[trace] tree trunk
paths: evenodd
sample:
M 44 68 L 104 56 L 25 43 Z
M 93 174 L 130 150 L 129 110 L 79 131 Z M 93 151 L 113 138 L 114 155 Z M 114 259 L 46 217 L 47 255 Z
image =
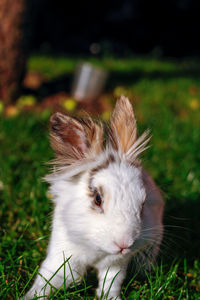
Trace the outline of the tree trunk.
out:
M 25 8 L 25 0 L 0 0 L 0 99 L 7 103 L 8 103 L 16 99 L 18 95 L 20 83 L 24 74 L 25 68 L 25 62 L 23 44 L 23 24 Z

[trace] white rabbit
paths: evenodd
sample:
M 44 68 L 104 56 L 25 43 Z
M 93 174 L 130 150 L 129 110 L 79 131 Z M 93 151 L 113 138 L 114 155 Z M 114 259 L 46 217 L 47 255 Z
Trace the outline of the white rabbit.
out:
M 57 112 L 50 119 L 50 128 L 51 144 L 56 154 L 53 173 L 45 177 L 51 186 L 50 190 L 52 194 L 55 207 L 53 217 L 52 231 L 46 258 L 43 262 L 33 285 L 24 298 L 31 299 L 36 295 L 48 297 L 52 286 L 59 288 L 64 285 L 68 286 L 74 280 L 83 276 L 88 266 L 92 266 L 97 270 L 99 283 L 96 296 L 100 297 L 120 299 L 120 291 L 122 283 L 126 275 L 127 266 L 133 256 L 147 248 L 149 255 L 145 258 L 148 265 L 157 255 L 162 238 L 163 232 L 162 220 L 164 205 L 160 191 L 150 176 L 142 167 L 138 155 L 144 151 L 149 140 L 146 133 L 137 139 L 137 133 L 136 122 L 131 104 L 127 98 L 122 96 L 117 102 L 110 121 L 110 126 L 107 130 L 106 146 L 104 143 L 104 131 L 102 125 L 94 123 L 91 119 L 86 120 L 70 117 Z M 62 263 L 70 256 L 69 263 Z

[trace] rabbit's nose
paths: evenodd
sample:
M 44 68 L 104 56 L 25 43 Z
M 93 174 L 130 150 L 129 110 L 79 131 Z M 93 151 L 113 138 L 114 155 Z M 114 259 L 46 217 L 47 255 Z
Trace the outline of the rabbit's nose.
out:
M 119 243 L 115 242 L 114 243 L 118 248 L 119 251 L 117 252 L 120 253 L 125 254 L 129 252 L 130 252 L 130 249 L 128 249 L 132 246 L 133 242 L 129 243 L 131 242 L 127 243 L 123 242 Z

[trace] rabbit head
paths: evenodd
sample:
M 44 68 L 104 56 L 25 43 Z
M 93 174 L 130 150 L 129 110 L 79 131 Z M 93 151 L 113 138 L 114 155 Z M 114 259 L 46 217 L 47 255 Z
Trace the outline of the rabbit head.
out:
M 143 203 L 144 204 L 146 195 L 142 177 L 142 170 L 140 161 L 137 156 L 144 150 L 149 140 L 147 137 L 147 132 L 137 139 L 137 133 L 136 122 L 131 104 L 127 98 L 122 96 L 117 102 L 110 121 L 110 126 L 105 131 L 106 138 L 104 142 L 104 133 L 103 126 L 94 122 L 90 119 L 85 120 L 78 118 L 74 118 L 58 113 L 54 114 L 51 118 L 50 123 L 50 128 L 51 144 L 56 154 L 56 158 L 54 162 L 54 170 L 46 179 L 51 185 L 51 191 L 56 206 L 59 207 L 57 218 L 62 219 L 66 233 L 69 239 L 80 247 L 85 247 L 89 250 L 93 250 L 97 253 L 105 253 L 123 255 L 130 253 L 136 239 L 140 236 L 141 230 Z

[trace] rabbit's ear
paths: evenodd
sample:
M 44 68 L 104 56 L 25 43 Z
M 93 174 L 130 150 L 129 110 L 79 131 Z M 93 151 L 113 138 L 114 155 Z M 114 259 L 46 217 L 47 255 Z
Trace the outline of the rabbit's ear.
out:
M 130 103 L 129 99 L 124 96 L 120 96 L 122 97 L 117 101 L 115 108 L 111 117 L 111 127 L 110 138 L 113 148 L 117 150 L 121 150 L 123 153 L 127 153 L 128 150 L 132 147 L 135 142 L 137 138 L 137 133 L 136 118 L 135 120 L 134 114 L 131 103 Z
M 51 144 L 57 156 L 62 157 L 70 161 L 79 160 L 84 158 L 90 153 L 95 154 L 99 153 L 102 149 L 103 145 L 103 131 L 102 127 L 96 124 L 90 119 L 85 120 L 77 118 L 73 118 L 58 112 L 51 116 L 50 123 L 50 130 Z

